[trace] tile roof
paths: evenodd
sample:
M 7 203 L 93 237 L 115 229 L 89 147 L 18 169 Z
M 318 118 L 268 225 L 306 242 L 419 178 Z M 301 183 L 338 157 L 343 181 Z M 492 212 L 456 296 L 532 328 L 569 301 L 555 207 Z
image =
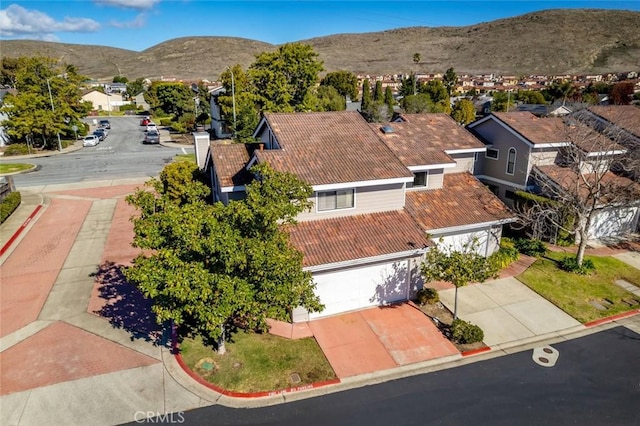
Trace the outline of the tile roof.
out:
M 229 144 L 211 143 L 210 148 L 211 158 L 219 180 L 222 187 L 240 186 L 249 183 L 252 179 L 251 174 L 247 171 L 245 167 L 249 161 L 248 145 L 242 144 Z
M 290 234 L 292 244 L 304 254 L 303 262 L 304 266 L 314 266 L 403 252 L 420 249 L 431 244 L 425 233 L 405 210 L 367 214 L 301 222 L 287 228 Z
M 316 185 L 399 178 L 411 178 L 412 174 L 376 135 L 358 112 L 344 111 L 340 112 L 294 113 L 264 113 L 266 124 L 273 130 L 281 149 L 277 150 L 267 150 L 255 152 L 259 161 L 269 163 L 275 170 L 291 172 L 312 185 Z
M 595 196 L 595 200 L 599 203 L 606 203 L 615 201 L 616 197 L 618 202 L 623 201 L 636 200 L 640 200 L 640 185 L 625 177 L 617 175 L 609 171 L 602 175 L 592 173 L 579 175 L 576 171 L 569 167 L 564 167 L 557 165 L 546 165 L 544 166 L 535 166 L 538 172 L 545 176 L 567 192 L 568 195 L 575 194 L 585 198 L 590 196 L 589 192 L 591 187 L 603 195 Z
M 592 112 L 608 121 L 621 127 L 638 137 L 640 137 L 640 108 L 633 105 L 613 105 L 609 106 L 592 106 L 587 109 Z
M 469 172 L 444 175 L 443 188 L 434 190 L 415 190 L 406 192 L 406 199 L 405 208 L 425 231 L 429 231 L 446 228 L 470 225 L 514 218 L 516 216 L 504 205 L 505 204 Z
M 529 112 L 492 112 L 494 116 L 507 125 L 533 144 L 559 143 L 568 142 L 565 132 L 565 126 L 562 118 L 553 117 L 549 118 L 540 118 Z

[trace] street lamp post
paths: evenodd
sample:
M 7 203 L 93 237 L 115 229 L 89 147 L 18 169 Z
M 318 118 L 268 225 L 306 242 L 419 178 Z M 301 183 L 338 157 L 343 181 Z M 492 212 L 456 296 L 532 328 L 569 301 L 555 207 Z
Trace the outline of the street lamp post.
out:
M 52 93 L 50 85 L 50 78 L 46 78 L 47 83 L 50 100 L 52 111 L 53 112 L 55 112 L 55 109 L 53 101 Z M 61 153 L 62 149 L 61 140 L 60 135 L 58 130 L 57 135 L 58 145 L 58 149 Z
M 236 113 L 235 92 L 235 88 L 234 75 L 233 71 L 230 67 L 229 70 L 231 75 L 232 83 L 232 103 L 233 111 L 234 135 L 234 139 L 236 139 Z

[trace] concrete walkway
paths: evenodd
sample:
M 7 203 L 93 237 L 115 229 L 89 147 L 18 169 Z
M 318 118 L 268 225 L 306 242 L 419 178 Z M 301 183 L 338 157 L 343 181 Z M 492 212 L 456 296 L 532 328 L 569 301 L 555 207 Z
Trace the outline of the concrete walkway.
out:
M 480 326 L 484 332 L 484 343 L 492 347 L 503 344 L 548 335 L 552 333 L 563 332 L 573 329 L 577 330 L 583 327 L 579 322 L 533 291 L 513 277 L 491 281 L 486 283 L 469 285 L 458 289 L 458 316 L 462 319 Z M 439 291 L 441 301 L 450 311 L 454 311 L 454 299 L 455 289 Z

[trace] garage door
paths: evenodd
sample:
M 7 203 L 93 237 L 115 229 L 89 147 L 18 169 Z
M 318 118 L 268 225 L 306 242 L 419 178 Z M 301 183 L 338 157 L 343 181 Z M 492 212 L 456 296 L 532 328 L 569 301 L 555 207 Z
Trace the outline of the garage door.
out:
M 313 319 L 367 307 L 390 303 L 406 299 L 408 294 L 408 287 L 407 260 L 392 263 L 372 265 L 329 272 L 313 274 L 316 285 L 316 292 L 326 309 L 320 313 L 311 313 L 308 318 Z
M 636 207 L 624 208 L 603 210 L 597 213 L 593 218 L 589 233 L 589 238 L 603 238 L 611 236 L 623 235 L 627 233 L 633 232 L 637 225 L 639 212 L 637 208 Z

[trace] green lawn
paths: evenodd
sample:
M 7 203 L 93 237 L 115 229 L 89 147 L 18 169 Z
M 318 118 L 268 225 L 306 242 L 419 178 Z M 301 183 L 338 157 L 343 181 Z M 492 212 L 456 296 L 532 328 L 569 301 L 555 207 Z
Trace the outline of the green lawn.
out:
M 319 381 L 334 379 L 336 376 L 314 338 L 291 340 L 267 334 L 259 334 L 241 331 L 233 336 L 233 342 L 226 343 L 227 354 L 219 355 L 210 348 L 203 345 L 201 339 L 185 339 L 181 345 L 181 353 L 184 361 L 192 370 L 208 381 L 227 390 L 241 392 L 250 392 L 271 391 L 309 384 Z M 292 383 L 290 375 L 296 372 L 302 381 L 298 383 Z M 218 368 L 206 369 L 213 363 Z
M 176 155 L 174 159 L 176 161 L 185 161 L 195 163 L 196 161 L 196 159 L 195 154 L 178 154 L 180 155 Z
M 0 164 L 0 174 L 5 174 L 18 172 L 22 171 L 27 170 L 33 167 L 33 164 L 23 163 L 4 163 Z
M 516 278 L 581 322 L 587 322 L 640 307 L 640 298 L 624 290 L 615 284 L 616 279 L 623 279 L 640 287 L 640 271 L 614 258 L 608 257 L 586 256 L 585 258 L 592 260 L 596 268 L 595 272 L 591 275 L 586 276 L 565 272 L 559 269 L 555 261 L 563 258 L 568 253 L 549 252 L 545 257 L 538 260 L 522 274 Z M 600 310 L 590 304 L 593 300 L 609 308 L 605 310 Z M 607 300 L 613 303 L 608 307 Z

